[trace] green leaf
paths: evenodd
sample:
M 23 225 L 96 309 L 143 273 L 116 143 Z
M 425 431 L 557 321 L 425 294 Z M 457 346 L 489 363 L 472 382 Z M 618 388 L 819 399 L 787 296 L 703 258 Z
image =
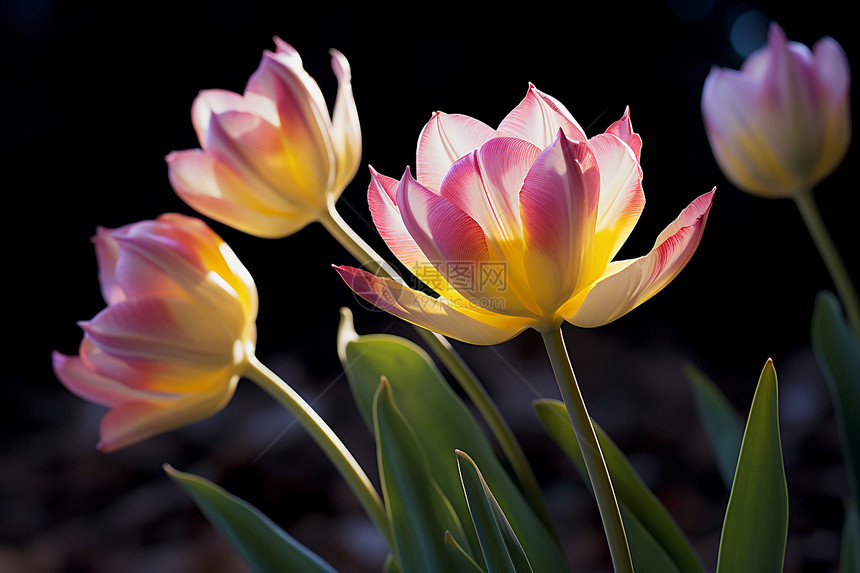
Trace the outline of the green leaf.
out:
M 467 451 L 482 471 L 483 475 L 514 530 L 535 570 L 547 573 L 569 571 L 563 552 L 531 507 L 501 462 L 483 430 L 467 407 L 447 383 L 427 353 L 415 344 L 401 337 L 381 334 L 359 336 L 354 330 L 350 311 L 344 308 L 338 335 L 338 351 L 355 400 L 366 419 L 372 410 L 372 401 L 382 375 L 386 376 L 399 409 L 414 430 L 427 458 L 432 476 L 463 521 L 468 519 L 469 510 L 458 474 L 457 460 L 453 452 L 457 449 Z M 480 546 L 474 531 L 469 527 L 463 546 L 474 558 L 480 555 Z
M 812 326 L 812 341 L 814 352 L 828 384 L 841 436 L 842 447 L 852 498 L 856 503 L 860 498 L 860 346 L 843 317 L 840 305 L 836 296 L 828 292 L 823 292 L 818 295 L 813 313 Z
M 722 529 L 716 573 L 782 573 L 788 526 L 788 494 L 783 462 L 779 426 L 777 377 L 772 362 L 768 360 L 761 374 L 755 393 L 745 429 L 737 466 Z
M 437 573 L 442 571 L 461 572 L 461 564 L 444 545 L 444 533 L 452 530 L 456 538 L 465 539 L 462 526 L 449 501 L 436 483 L 415 432 L 398 409 L 388 382 L 383 378 L 373 403 L 373 415 L 379 467 L 385 504 L 391 519 L 395 547 L 393 552 L 401 570 L 411 573 Z
M 517 537 L 474 461 L 465 453 L 458 450 L 456 453 L 462 485 L 469 505 L 473 524 L 477 533 L 488 573 L 534 573 Z
M 454 538 L 447 530 L 445 533 L 445 543 L 450 552 L 458 559 L 465 570 L 474 573 L 486 573 L 484 569 L 480 567 Z
M 592 420 L 621 509 L 635 516 L 649 536 L 660 548 L 650 548 L 646 553 L 661 551 L 667 555 L 680 573 L 704 573 L 704 568 L 697 554 L 680 528 L 662 504 L 644 483 L 621 451 L 597 424 Z M 573 462 L 586 484 L 590 484 L 582 455 L 568 413 L 562 401 L 548 399 L 534 401 L 534 407 L 541 423 L 550 436 Z M 639 552 L 635 550 L 628 531 L 628 542 L 631 546 L 633 562 L 637 569 L 644 553 L 641 549 L 649 539 L 643 538 Z
M 856 504 L 848 500 L 845 505 L 845 520 L 843 529 L 839 573 L 855 573 L 860 571 L 860 513 Z
M 718 470 L 724 481 L 727 489 L 731 489 L 743 434 L 742 420 L 728 400 L 716 385 L 703 373 L 693 365 L 687 365 L 686 370 L 687 376 L 691 383 L 696 406 L 710 444 L 714 452 Z
M 635 566 L 636 573 L 681 573 L 672 559 L 636 517 L 622 503 L 620 507 L 628 543 Z
M 179 471 L 166 464 L 163 468 L 167 474 L 189 492 L 198 507 L 210 523 L 227 539 L 243 560 L 254 573 L 282 573 L 287 570 L 293 573 L 337 573 L 334 569 L 311 551 L 285 532 L 256 508 L 202 477 Z

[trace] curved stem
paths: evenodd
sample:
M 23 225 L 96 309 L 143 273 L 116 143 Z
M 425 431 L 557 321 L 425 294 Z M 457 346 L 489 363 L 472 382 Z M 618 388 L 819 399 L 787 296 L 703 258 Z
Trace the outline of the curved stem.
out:
M 825 225 L 810 190 L 810 192 L 796 194 L 795 200 L 804 221 L 823 260 L 831 276 L 855 336 L 860 340 L 860 305 L 852 281 Z
M 472 401 L 485 420 L 510 464 L 529 502 L 550 533 L 556 536 L 555 529 L 546 506 L 537 480 L 518 442 L 485 388 L 463 359 L 443 336 L 418 326 L 414 325 L 416 331 L 445 366 Z M 328 212 L 319 220 L 336 240 L 362 265 L 370 271 L 395 280 L 401 281 L 396 271 L 389 265 L 347 224 L 336 210 L 334 204 L 330 202 Z
M 347 448 L 327 424 L 300 395 L 255 357 L 251 356 L 248 360 L 244 375 L 268 393 L 287 409 L 303 427 L 334 465 L 356 495 L 370 518 L 391 547 L 394 547 L 390 523 L 389 519 L 380 497 L 372 483 Z
M 588 413 L 566 349 L 561 328 L 554 331 L 543 332 L 542 335 L 560 391 L 573 425 L 578 443 L 583 455 L 588 475 L 604 527 L 614 568 L 617 573 L 634 573 L 626 536 L 619 508 L 608 471 L 595 431 Z

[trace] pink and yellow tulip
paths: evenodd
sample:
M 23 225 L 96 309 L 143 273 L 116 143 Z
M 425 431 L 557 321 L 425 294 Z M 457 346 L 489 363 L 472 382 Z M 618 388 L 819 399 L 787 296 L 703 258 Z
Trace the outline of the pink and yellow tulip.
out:
M 777 24 L 771 23 L 767 45 L 748 57 L 739 71 L 714 67 L 705 81 L 701 105 L 705 126 L 713 152 L 722 171 L 733 184 L 744 191 L 766 197 L 790 197 L 808 191 L 837 168 L 845 156 L 851 135 L 848 91 L 850 83 L 850 72 L 846 56 L 839 44 L 831 38 L 820 39 L 811 51 L 803 44 L 788 41 L 784 32 Z
M 361 152 L 360 126 L 352 93 L 350 66 L 343 55 L 332 49 L 332 66 L 340 85 L 331 118 L 322 93 L 313 79 L 303 68 L 299 53 L 287 43 L 275 37 L 276 52 L 265 51 L 259 66 L 248 82 L 243 94 L 214 89 L 201 91 L 192 106 L 192 121 L 202 148 L 175 152 L 168 155 L 169 179 L 176 193 L 198 212 L 249 234 L 270 238 L 284 237 L 319 219 L 336 200 L 358 170 Z
M 441 296 L 434 298 L 396 281 L 350 267 L 336 267 L 342 277 L 355 292 L 373 304 L 405 320 L 456 339 L 482 345 L 501 343 L 530 327 L 542 332 L 555 331 L 565 320 L 581 327 L 595 327 L 615 320 L 656 294 L 683 269 L 698 245 L 712 201 L 713 190 L 693 201 L 659 236 L 652 251 L 636 259 L 612 261 L 637 221 L 644 206 L 640 160 L 641 137 L 633 131 L 628 112 L 603 133 L 588 140 L 579 124 L 559 101 L 531 86 L 525 98 L 495 129 L 467 116 L 436 113 L 422 131 L 418 145 L 416 178 L 408 170 L 399 181 L 373 172 L 369 192 L 369 204 L 376 227 L 396 258 Z
M 199 219 L 168 213 L 153 221 L 143 221 L 113 230 L 99 229 L 95 240 L 101 290 L 108 307 L 91 320 L 80 323 L 85 334 L 77 357 L 53 353 L 53 364 L 56 375 L 69 390 L 83 398 L 111 408 L 102 421 L 99 449 L 112 451 L 202 419 L 220 411 L 230 399 L 249 356 L 253 356 L 256 335 L 257 293 L 253 279 L 226 243 Z

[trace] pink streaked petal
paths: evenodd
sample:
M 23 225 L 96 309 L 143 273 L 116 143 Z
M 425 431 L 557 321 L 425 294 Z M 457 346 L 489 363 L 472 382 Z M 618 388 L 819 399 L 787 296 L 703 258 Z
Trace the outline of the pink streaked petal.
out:
M 331 119 L 322 94 L 317 84 L 303 69 L 298 54 L 281 51 L 275 53 L 265 52 L 259 66 L 249 80 L 244 94 L 259 94 L 275 102 L 278 111 L 280 132 L 283 138 L 294 146 L 299 156 L 326 180 L 333 172 L 336 164 L 334 147 L 330 137 L 332 130 Z M 333 184 L 334 178 L 327 182 Z
M 333 69 L 338 81 L 338 90 L 335 102 L 332 119 L 332 142 L 337 163 L 337 172 L 333 186 L 338 194 L 353 178 L 359 169 L 362 147 L 361 130 L 351 84 L 351 70 L 347 60 L 338 50 L 331 50 Z
M 399 182 L 395 179 L 380 174 L 371 167 L 370 172 L 371 177 L 368 189 L 368 202 L 373 221 L 380 235 L 392 252 L 404 266 L 411 270 L 429 263 L 426 257 L 408 231 L 404 223 L 399 209 L 396 203 L 396 193 Z
M 431 191 L 438 192 L 445 174 L 454 162 L 468 153 L 477 149 L 487 141 L 496 136 L 496 131 L 480 121 L 464 115 L 453 115 L 437 112 L 424 127 L 419 137 L 417 153 L 416 171 L 418 180 Z
M 642 139 L 640 135 L 634 132 L 630 120 L 629 107 L 626 107 L 623 117 L 611 125 L 606 131 L 607 134 L 615 135 L 630 147 L 636 157 L 637 161 L 641 161 L 641 155 Z
M 55 351 L 52 355 L 53 369 L 58 378 L 69 391 L 82 398 L 97 404 L 109 407 L 122 402 L 140 398 L 141 391 L 126 385 L 108 376 L 99 373 L 91 369 L 78 357 L 64 355 Z
M 525 179 L 520 197 L 525 244 L 525 269 L 527 277 L 533 277 L 531 283 L 534 296 L 544 313 L 551 315 L 577 290 L 598 277 L 589 278 L 600 188 L 600 174 L 597 162 L 587 143 L 571 141 L 560 130 L 557 140 L 539 155 Z
M 574 314 L 565 318 L 573 324 L 582 327 L 596 327 L 614 321 L 649 299 L 671 282 L 689 261 L 699 244 L 713 199 L 713 191 L 695 199 L 659 237 L 654 249 L 645 256 L 628 263 L 623 261 L 617 262 L 610 272 L 595 284 Z
M 563 104 L 551 96 L 540 91 L 530 83 L 527 94 L 521 102 L 501 123 L 497 131 L 500 136 L 508 136 L 523 139 L 542 149 L 551 145 L 556 138 L 560 128 L 567 137 L 573 140 L 585 141 L 587 139 L 583 130 Z
M 487 312 L 475 307 L 461 307 L 451 305 L 440 299 L 435 299 L 392 280 L 377 277 L 365 271 L 349 267 L 335 267 L 348 286 L 357 294 L 375 306 L 411 323 L 452 338 L 476 345 L 490 345 L 505 342 L 534 323 L 530 320 Z
M 179 196 L 194 209 L 207 216 L 249 234 L 266 238 L 280 238 L 295 232 L 314 220 L 314 215 L 299 207 L 281 211 L 261 201 L 259 194 L 224 163 L 200 150 L 188 150 L 170 153 L 167 157 L 170 183 Z
M 215 414 L 224 408 L 234 393 L 239 376 L 233 376 L 222 384 L 214 385 L 212 391 L 176 396 L 164 396 L 119 404 L 109 411 L 102 420 L 98 448 L 104 452 L 111 452 L 134 444 L 149 438 L 199 421 Z
M 441 184 L 441 194 L 478 223 L 492 242 L 519 241 L 521 236 L 519 196 L 526 176 L 541 150 L 524 140 L 504 137 L 491 139 L 477 150 L 454 162 Z
M 406 229 L 427 258 L 450 283 L 456 289 L 465 295 L 476 283 L 474 274 L 478 261 L 487 261 L 488 249 L 485 235 L 479 224 L 447 199 L 432 192 L 416 181 L 407 170 L 399 184 L 396 197 Z M 468 267 L 456 285 L 447 274 L 447 263 L 464 264 Z M 466 290 L 460 290 L 461 282 Z
M 645 197 L 642 187 L 642 170 L 632 149 L 617 136 L 610 134 L 597 135 L 588 141 L 589 147 L 594 154 L 600 172 L 600 194 L 597 217 L 595 244 L 596 256 L 606 264 L 613 258 L 629 236 L 644 209 Z
M 135 360 L 173 362 L 195 368 L 222 368 L 234 363 L 234 344 L 242 333 L 233 329 L 229 322 L 238 322 L 234 320 L 226 321 L 208 308 L 184 300 L 144 298 L 125 301 L 104 309 L 93 320 L 80 323 L 86 334 L 101 349 L 122 360 Z M 220 313 L 229 309 L 217 309 Z

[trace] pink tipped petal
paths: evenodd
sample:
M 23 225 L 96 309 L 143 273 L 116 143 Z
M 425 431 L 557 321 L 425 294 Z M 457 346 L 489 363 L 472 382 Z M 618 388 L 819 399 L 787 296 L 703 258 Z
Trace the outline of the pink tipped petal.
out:
M 847 97 L 851 75 L 847 57 L 841 46 L 831 38 L 827 37 L 817 41 L 813 48 L 814 66 L 817 73 L 821 86 L 827 95 L 830 105 L 838 105 Z
M 292 147 L 294 161 L 302 161 L 304 167 L 295 162 L 292 167 L 316 172 L 317 179 L 321 178 L 327 187 L 335 183 L 333 178 L 329 179 L 336 161 L 335 152 L 331 138 L 331 120 L 323 96 L 316 83 L 302 68 L 297 55 L 289 56 L 282 52 L 273 54 L 266 52 L 257 70 L 251 77 L 246 88 L 246 94 L 252 93 L 261 95 L 273 101 L 277 107 L 279 119 L 278 135 Z
M 612 124 L 606 131 L 607 134 L 611 134 L 616 136 L 628 145 L 636 156 L 637 161 L 641 161 L 641 155 L 642 139 L 640 135 L 634 132 L 630 120 L 628 106 L 625 111 L 621 119 Z
M 261 201 L 257 193 L 224 163 L 200 150 L 174 152 L 167 156 L 170 182 L 177 194 L 194 209 L 203 214 L 246 233 L 265 238 L 279 238 L 295 232 L 314 220 L 313 214 L 301 210 L 279 211 Z
M 406 228 L 426 257 L 457 291 L 466 296 L 473 292 L 477 283 L 477 263 L 488 259 L 488 251 L 486 238 L 479 224 L 447 199 L 430 191 L 414 180 L 407 170 L 400 182 L 397 193 L 397 200 Z M 462 265 L 462 272 L 457 272 L 456 281 L 453 276 L 451 265 Z
M 419 137 L 417 153 L 416 171 L 418 180 L 431 191 L 438 192 L 445 174 L 454 162 L 468 153 L 475 150 L 496 135 L 496 131 L 479 121 L 465 115 L 453 115 L 437 112 L 425 126 Z
M 334 189 L 338 194 L 353 179 L 359 168 L 362 148 L 360 126 L 351 84 L 351 70 L 347 60 L 338 50 L 331 50 L 332 66 L 338 81 L 339 85 L 332 117 L 332 142 L 337 163 L 337 173 L 333 185 Z
M 557 140 L 539 155 L 525 179 L 520 197 L 525 247 L 525 269 L 528 277 L 535 277 L 531 282 L 535 298 L 545 313 L 552 313 L 580 287 L 598 278 L 589 278 L 593 272 L 590 268 L 600 189 L 600 174 L 595 157 L 585 142 L 571 141 L 560 131 Z
M 234 377 L 229 383 L 214 386 L 210 392 L 201 392 L 193 394 L 173 396 L 167 395 L 120 404 L 109 411 L 102 420 L 98 449 L 104 452 L 111 452 L 134 444 L 149 438 L 199 421 L 215 414 L 224 408 L 234 393 L 238 377 Z
M 440 189 L 442 195 L 480 224 L 488 238 L 494 242 L 519 241 L 521 230 L 519 206 L 519 197 L 523 181 L 541 150 L 524 140 L 509 138 L 494 138 L 483 145 L 480 149 L 465 156 L 454 163 L 443 180 Z
M 144 298 L 130 300 L 110 306 L 102 311 L 92 320 L 80 324 L 87 335 L 103 350 L 118 358 L 125 360 L 142 360 L 174 362 L 192 367 L 222 368 L 228 366 L 234 358 L 234 348 L 237 332 L 229 330 L 236 318 L 227 316 L 228 311 L 239 309 L 219 308 L 220 315 L 214 315 L 208 308 L 191 301 L 170 299 Z
M 640 216 L 645 204 L 645 197 L 642 187 L 642 170 L 632 149 L 618 137 L 610 134 L 594 136 L 589 142 L 589 147 L 594 154 L 600 172 L 600 194 L 597 217 L 595 244 L 596 258 L 606 265 L 613 258 L 629 236 Z
M 79 357 L 63 355 L 55 351 L 52 355 L 53 371 L 67 389 L 79 397 L 97 404 L 109 407 L 136 398 L 141 392 L 114 379 L 99 373 L 89 368 Z
M 543 149 L 552 144 L 561 129 L 569 139 L 583 141 L 587 139 L 583 130 L 563 104 L 554 98 L 538 90 L 531 83 L 526 96 L 522 101 L 502 122 L 497 130 L 499 135 L 523 139 Z
M 411 323 L 452 338 L 476 345 L 490 345 L 505 342 L 532 324 L 528 319 L 506 316 L 484 311 L 474 306 L 455 306 L 413 290 L 393 280 L 377 277 L 365 271 L 349 267 L 335 267 L 348 286 L 357 294 L 367 301 L 381 309 Z
M 612 266 L 609 273 L 594 285 L 573 315 L 564 317 L 574 325 L 587 328 L 600 326 L 612 322 L 643 303 L 665 287 L 687 264 L 699 244 L 713 199 L 713 191 L 694 200 L 660 235 L 654 248 L 645 256 L 627 263 L 619 262 Z
M 375 227 L 391 251 L 406 268 L 413 270 L 423 267 L 430 263 L 407 230 L 396 202 L 396 193 L 399 182 L 392 178 L 380 174 L 371 168 L 371 178 L 368 190 L 368 203 Z

